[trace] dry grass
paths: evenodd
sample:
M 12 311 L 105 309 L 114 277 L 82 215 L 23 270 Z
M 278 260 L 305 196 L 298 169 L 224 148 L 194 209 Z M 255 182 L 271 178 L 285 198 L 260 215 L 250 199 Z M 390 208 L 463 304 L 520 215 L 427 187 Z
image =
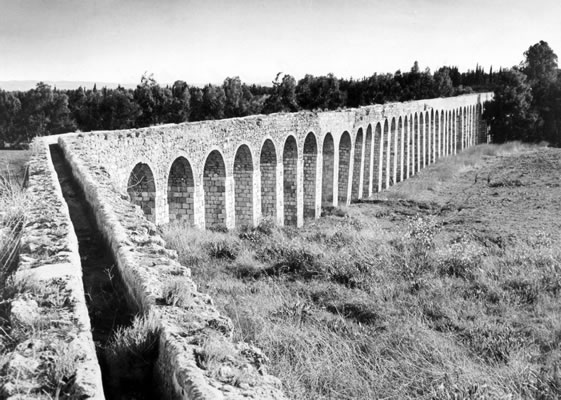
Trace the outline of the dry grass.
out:
M 418 216 L 390 232 L 352 207 L 341 214 L 333 213 L 298 230 L 276 228 L 267 221 L 257 229 L 226 233 L 203 232 L 184 225 L 171 225 L 165 228 L 165 238 L 179 253 L 181 261 L 191 268 L 195 280 L 235 324 L 235 340 L 244 340 L 261 348 L 270 359 L 270 372 L 282 379 L 286 395 L 295 399 L 408 399 L 502 399 L 523 398 L 556 399 L 561 397 L 561 272 L 561 247 L 546 232 L 530 233 L 496 245 L 480 243 L 475 236 L 441 237 L 443 227 L 433 218 Z M 519 143 L 501 147 L 481 146 L 448 162 L 456 168 L 454 175 L 478 165 L 482 157 L 494 157 L 519 151 Z M 215 352 L 209 350 L 208 363 L 221 356 Z M 435 173 L 445 181 L 450 171 Z
M 391 199 L 415 199 L 417 194 L 422 191 L 429 190 L 436 190 L 441 185 L 449 182 L 458 176 L 469 171 L 477 170 L 485 161 L 485 158 L 517 154 L 530 147 L 536 147 L 540 145 L 534 145 L 524 144 L 520 142 L 510 142 L 502 145 L 490 144 L 486 144 L 472 147 L 454 156 L 448 157 L 440 160 L 429 168 L 421 171 L 415 176 L 405 181 L 395 188 L 390 192 L 382 192 L 376 196 Z M 480 179 L 487 179 L 483 175 Z

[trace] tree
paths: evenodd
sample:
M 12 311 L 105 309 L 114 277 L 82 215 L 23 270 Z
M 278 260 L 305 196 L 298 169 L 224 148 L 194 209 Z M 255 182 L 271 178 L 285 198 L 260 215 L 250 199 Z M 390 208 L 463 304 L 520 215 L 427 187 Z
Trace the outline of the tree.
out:
M 21 103 L 17 96 L 13 93 L 0 90 L 0 147 L 3 147 L 5 141 L 6 142 L 10 143 L 16 140 L 15 133 L 15 123 L 18 115 L 21 110 Z
M 286 73 L 279 82 L 279 78 L 282 73 L 280 71 L 273 82 L 273 87 L 271 95 L 266 100 L 263 109 L 263 113 L 286 112 L 293 112 L 298 111 L 299 107 L 296 98 L 296 80 L 290 75 Z
M 172 86 L 171 91 L 171 101 L 169 115 L 169 122 L 178 123 L 184 122 L 189 120 L 190 112 L 190 101 L 191 97 L 190 93 L 190 89 L 186 82 L 180 80 L 176 80 Z
M 531 107 L 532 97 L 531 88 L 527 81 L 526 75 L 516 69 L 503 70 L 499 75 L 497 86 L 494 93 L 494 97 L 492 101 L 487 103 L 483 115 L 490 125 L 493 142 L 499 143 L 511 140 L 530 140 L 529 132 L 536 120 L 536 116 Z
M 145 73 L 141 78 L 141 82 L 134 91 L 134 99 L 140 107 L 141 113 L 137 121 L 137 125 L 141 127 L 154 125 L 169 122 L 171 118 L 170 114 L 170 106 L 172 102 L 172 96 L 170 88 L 163 88 L 157 83 L 152 74 L 149 75 Z
M 208 84 L 203 88 L 202 105 L 202 109 L 203 119 L 208 120 L 219 119 L 223 119 L 225 116 L 225 94 L 223 88 L 219 86 Z
M 557 56 L 545 41 L 541 41 L 532 46 L 524 53 L 525 59 L 521 64 L 521 69 L 526 75 L 532 90 L 533 99 L 532 104 L 533 111 L 538 115 L 533 134 L 535 140 L 547 140 L 553 143 L 559 143 L 561 140 L 556 132 L 557 120 L 561 118 L 556 107 L 558 73 Z
M 450 75 L 450 69 L 446 67 L 442 67 L 434 74 L 435 94 L 436 97 L 446 97 L 454 95 L 454 89 Z
M 244 97 L 244 89 L 240 78 L 236 76 L 232 78 L 229 77 L 225 79 L 222 87 L 225 95 L 224 113 L 226 118 L 237 117 L 248 115 L 248 107 L 252 97 L 250 92 L 246 91 Z

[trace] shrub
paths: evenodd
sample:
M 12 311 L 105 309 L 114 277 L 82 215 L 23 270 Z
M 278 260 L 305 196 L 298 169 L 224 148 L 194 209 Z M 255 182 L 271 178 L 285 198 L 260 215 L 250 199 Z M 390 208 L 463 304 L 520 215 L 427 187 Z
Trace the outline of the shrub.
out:
M 443 251 L 438 254 L 438 267 L 440 274 L 463 279 L 466 280 L 472 280 L 476 272 L 481 268 L 483 253 L 475 244 L 471 243 L 459 242 L 449 246 Z
M 104 355 L 110 372 L 110 384 L 116 393 L 130 391 L 142 393 L 149 391 L 154 363 L 158 356 L 158 347 L 160 331 L 156 318 L 150 315 L 135 317 L 130 327 L 118 327 L 105 347 Z
M 205 245 L 206 250 L 210 256 L 215 258 L 222 259 L 227 259 L 234 260 L 237 256 L 240 250 L 240 245 L 239 241 L 234 238 L 230 236 L 225 235 L 223 236 L 215 237 L 208 241 Z
M 192 294 L 194 290 L 194 286 L 193 282 L 184 278 L 177 278 L 175 279 L 171 279 L 164 284 L 163 293 L 163 297 L 166 305 L 182 307 L 189 307 L 192 303 Z
M 236 259 L 232 268 L 236 275 L 241 278 L 257 278 L 262 275 L 265 271 L 265 265 L 263 264 L 255 258 L 255 254 L 251 251 L 245 249 L 241 251 Z

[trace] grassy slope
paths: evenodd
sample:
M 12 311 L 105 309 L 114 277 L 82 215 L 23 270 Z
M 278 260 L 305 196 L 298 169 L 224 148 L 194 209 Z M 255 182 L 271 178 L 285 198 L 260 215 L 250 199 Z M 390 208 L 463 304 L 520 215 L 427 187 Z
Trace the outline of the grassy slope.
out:
M 462 155 L 439 162 L 414 177 L 376 196 L 376 200 L 358 204 L 316 221 L 310 221 L 303 229 L 279 229 L 266 222 L 256 230 L 228 233 L 201 232 L 178 224 L 164 228 L 169 245 L 179 251 L 182 262 L 191 267 L 195 279 L 235 323 L 237 339 L 258 344 L 270 358 L 269 371 L 282 379 L 288 396 L 298 399 L 440 398 L 559 398 L 561 394 L 561 302 L 561 269 L 559 199 L 560 150 L 510 146 L 481 146 Z

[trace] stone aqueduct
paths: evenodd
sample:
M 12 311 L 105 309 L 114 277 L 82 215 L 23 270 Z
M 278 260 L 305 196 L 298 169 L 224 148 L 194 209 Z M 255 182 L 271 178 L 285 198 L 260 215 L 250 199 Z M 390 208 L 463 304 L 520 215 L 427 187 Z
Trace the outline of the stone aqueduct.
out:
M 19 276 L 59 288 L 69 298 L 67 310 L 59 323 L 68 329 L 65 343 L 76 359 L 74 398 L 103 400 L 102 370 L 98 361 L 86 299 L 83 264 L 79 246 L 78 227 L 74 226 L 51 154 L 61 153 L 92 214 L 93 222 L 113 258 L 123 284 L 125 301 L 134 305 L 134 309 L 153 316 L 159 327 L 158 353 L 154 365 L 153 381 L 161 399 L 210 400 L 285 399 L 280 380 L 264 372 L 254 355 L 260 351 L 247 343 L 232 343 L 225 371 L 231 369 L 231 360 L 237 360 L 235 367 L 251 378 L 251 385 L 242 386 L 216 376 L 198 364 L 197 355 L 207 337 L 212 336 L 231 342 L 233 324 L 219 313 L 208 296 L 200 292 L 190 277 L 189 265 L 182 265 L 174 251 L 168 250 L 154 225 L 181 218 L 199 227 L 256 225 L 263 217 L 272 217 L 280 224 L 302 225 L 305 218 L 319 218 L 322 206 L 346 205 L 409 177 L 436 160 L 486 140 L 486 127 L 481 117 L 483 103 L 493 94 L 485 93 L 448 98 L 380 105 L 333 112 L 281 114 L 162 126 L 126 131 L 74 133 L 37 139 L 29 165 L 28 191 L 30 207 L 20 242 Z M 169 283 L 180 283 L 188 302 L 184 305 L 167 302 Z M 17 346 L 13 355 L 21 360 L 29 355 L 26 349 Z M 48 333 L 37 332 L 38 340 Z
M 202 228 L 222 225 L 230 229 L 242 225 L 256 225 L 262 217 L 271 217 L 279 224 L 302 226 L 304 219 L 320 217 L 322 206 L 348 205 L 352 200 L 370 197 L 374 193 L 411 176 L 427 165 L 467 147 L 487 140 L 487 132 L 481 117 L 483 104 L 492 94 L 484 93 L 461 96 L 372 106 L 334 112 L 279 114 L 155 127 L 131 131 L 97 132 L 79 136 L 74 145 L 87 149 L 92 162 L 105 168 L 121 191 L 127 190 L 133 202 L 141 207 L 149 219 L 159 225 L 180 218 Z

